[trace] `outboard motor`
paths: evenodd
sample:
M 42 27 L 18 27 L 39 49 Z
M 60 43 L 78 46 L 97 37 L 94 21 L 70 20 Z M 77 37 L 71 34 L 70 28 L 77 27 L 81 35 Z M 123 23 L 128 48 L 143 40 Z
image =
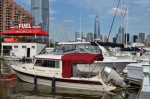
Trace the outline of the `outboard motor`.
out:
M 117 85 L 121 87 L 127 87 L 127 83 L 125 82 L 123 78 L 120 77 L 120 76 L 113 68 L 109 67 L 104 67 L 101 73 L 101 77 L 104 82 L 108 82 L 114 84 L 112 85 Z

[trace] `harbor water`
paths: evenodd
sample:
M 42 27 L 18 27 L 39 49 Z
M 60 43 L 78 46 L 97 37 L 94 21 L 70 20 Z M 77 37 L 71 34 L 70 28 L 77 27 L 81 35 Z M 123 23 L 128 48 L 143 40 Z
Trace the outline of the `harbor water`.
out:
M 49 86 L 42 85 L 38 85 L 36 86 L 33 84 L 28 83 L 24 82 L 17 78 L 18 79 L 11 79 L 7 81 L 4 77 L 3 75 L 9 73 L 11 73 L 11 68 L 8 66 L 9 62 L 10 61 L 2 61 L 1 59 L 1 64 L 0 69 L 1 67 L 0 74 L 0 99 L 135 99 L 138 92 L 138 89 L 117 89 L 116 91 L 112 92 L 107 92 L 109 93 L 97 91 L 91 91 L 77 90 L 61 88 L 55 87 L 57 88 L 53 88 Z

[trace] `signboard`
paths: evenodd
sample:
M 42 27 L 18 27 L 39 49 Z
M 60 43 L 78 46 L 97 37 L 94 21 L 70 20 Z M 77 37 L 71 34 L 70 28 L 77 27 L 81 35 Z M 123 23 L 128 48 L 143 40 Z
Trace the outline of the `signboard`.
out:
M 14 42 L 15 41 L 14 38 L 4 38 L 4 41 L 7 42 Z
M 20 28 L 25 29 L 31 29 L 32 27 L 32 23 L 19 23 L 18 28 L 19 26 L 19 30 Z
M 43 27 L 39 26 L 32 26 L 32 23 L 19 23 L 18 26 L 10 26 L 10 29 L 41 29 Z

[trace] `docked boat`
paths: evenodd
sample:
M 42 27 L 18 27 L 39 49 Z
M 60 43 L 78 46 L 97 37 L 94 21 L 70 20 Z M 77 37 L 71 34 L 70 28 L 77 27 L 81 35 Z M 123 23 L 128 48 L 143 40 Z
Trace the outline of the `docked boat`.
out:
M 138 63 L 132 63 L 127 65 L 127 75 L 128 79 L 132 81 L 133 83 L 140 84 L 141 85 L 143 80 L 144 74 L 143 70 L 145 69 L 143 68 L 148 66 L 149 68 L 150 64 L 150 59 L 146 58 L 142 60 Z
M 61 43 L 56 43 L 60 46 L 62 47 L 58 48 L 63 50 L 63 52 L 59 53 L 58 51 L 57 53 L 61 54 L 77 52 L 78 53 L 99 53 L 103 54 L 104 58 L 104 60 L 102 61 L 96 61 L 92 64 L 89 66 L 88 66 L 84 64 L 79 64 L 78 63 L 77 68 L 82 71 L 87 71 L 87 73 L 90 69 L 93 72 L 97 72 L 101 73 L 101 71 L 102 71 L 104 67 L 109 67 L 113 68 L 119 73 L 120 73 L 125 69 L 126 65 L 132 63 L 136 63 L 137 61 L 130 59 L 119 59 L 118 57 L 112 56 L 111 55 L 109 51 L 107 50 L 109 49 L 103 46 L 107 46 L 105 45 L 115 47 L 123 46 L 119 44 L 114 44 L 112 43 L 106 44 L 99 42 L 100 43 L 96 42 L 59 42 Z
M 27 63 L 15 65 L 13 64 L 11 65 L 12 69 L 16 72 L 17 76 L 22 80 L 26 82 L 37 84 L 40 84 L 52 86 L 69 88 L 87 90 L 91 90 L 108 91 L 113 90 L 116 88 L 113 86 L 111 86 L 103 82 L 103 80 L 99 77 L 99 73 L 95 74 L 94 75 L 91 71 L 84 73 L 79 72 L 76 66 L 76 64 L 91 64 L 95 61 L 97 60 L 101 61 L 103 60 L 103 56 L 100 54 L 81 53 L 73 53 L 69 54 L 62 55 L 50 54 L 44 54 L 35 56 L 34 61 L 33 63 Z

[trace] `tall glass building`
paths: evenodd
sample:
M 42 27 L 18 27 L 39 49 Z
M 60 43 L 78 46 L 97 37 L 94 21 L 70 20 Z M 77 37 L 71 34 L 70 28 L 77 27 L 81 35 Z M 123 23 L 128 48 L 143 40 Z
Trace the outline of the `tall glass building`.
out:
M 33 18 L 33 23 L 34 25 L 38 25 L 41 24 L 43 30 L 45 30 L 48 34 L 49 32 L 49 0 L 31 0 L 31 13 L 33 17 L 32 20 Z
M 145 39 L 145 33 L 139 33 L 139 39 L 140 37 L 143 42 Z
M 100 21 L 98 14 L 95 18 L 94 31 L 94 40 L 97 39 L 102 40 L 102 37 L 100 33 L 100 24 L 99 19 Z

